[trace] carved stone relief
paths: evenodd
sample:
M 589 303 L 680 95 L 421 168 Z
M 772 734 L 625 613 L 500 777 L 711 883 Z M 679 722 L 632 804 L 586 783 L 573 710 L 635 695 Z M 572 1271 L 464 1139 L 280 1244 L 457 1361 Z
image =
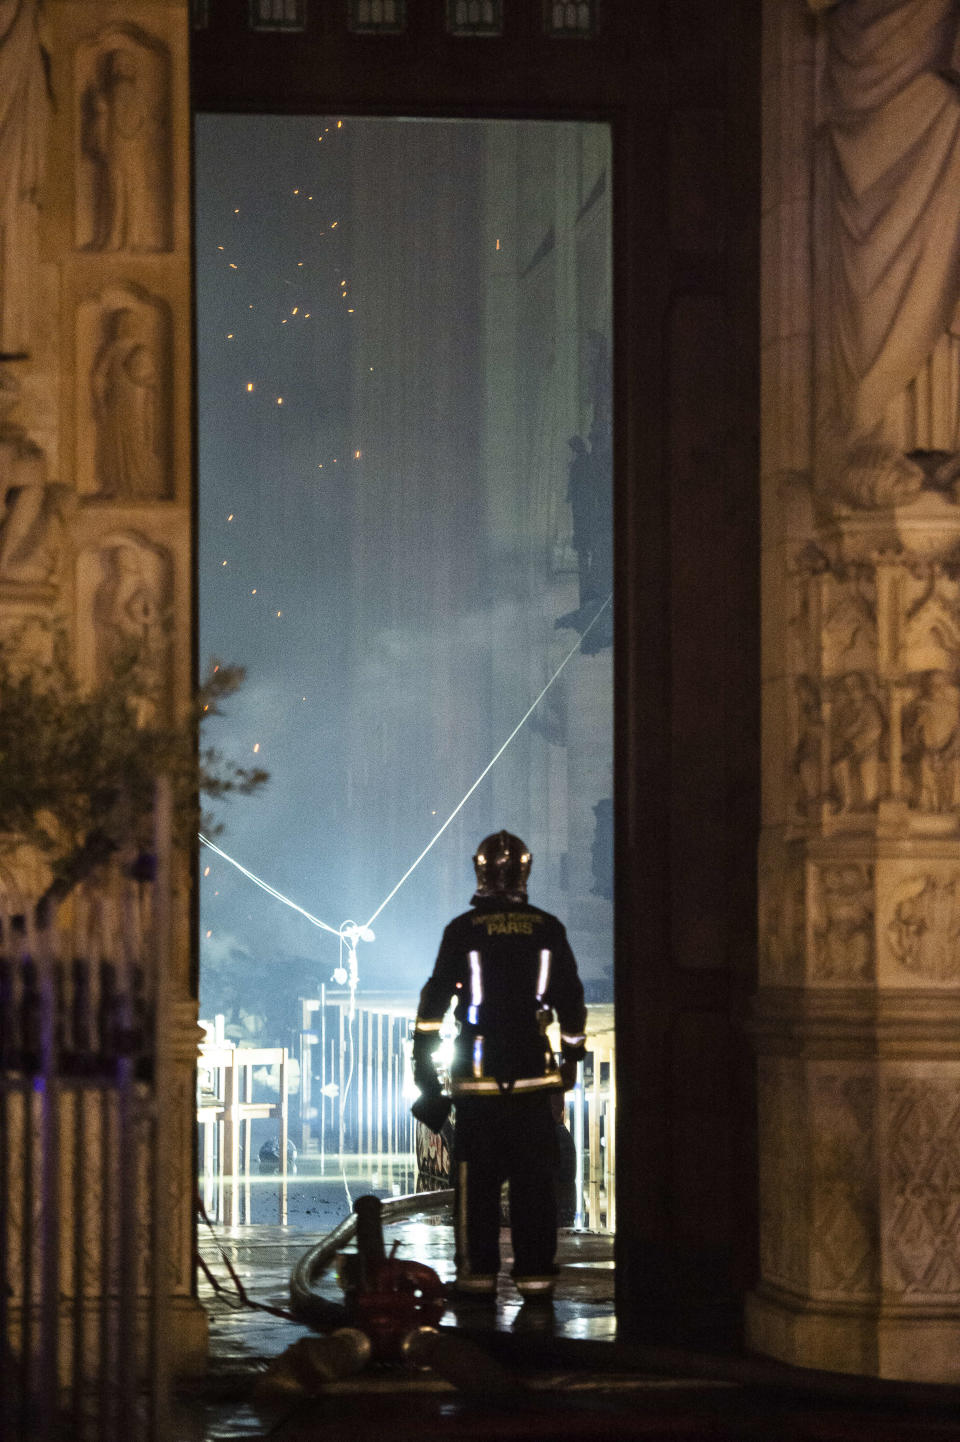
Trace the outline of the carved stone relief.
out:
M 954 982 L 960 979 L 960 871 L 946 875 L 918 875 L 898 888 L 899 897 L 894 906 L 892 917 L 885 928 L 890 953 L 901 968 L 928 982 Z
M 960 664 L 960 586 L 953 576 L 947 575 L 943 567 L 934 565 L 913 568 L 899 567 L 902 584 L 899 606 L 904 614 L 893 619 L 899 623 L 898 665 L 901 670 L 911 672 L 926 670 L 950 670 Z
M 131 701 L 140 725 L 149 724 L 165 712 L 169 690 L 170 657 L 171 571 L 169 554 L 132 531 L 103 538 L 97 548 L 80 555 L 77 569 L 78 607 L 81 623 L 78 663 L 82 677 L 89 681 L 110 680 L 116 662 L 134 661 Z
M 884 781 L 886 721 L 875 678 L 864 672 L 854 671 L 838 677 L 832 684 L 829 730 L 830 800 L 840 814 L 874 809 L 881 795 Z
M 171 249 L 172 180 L 171 163 L 170 61 L 165 45 L 135 27 L 115 27 L 79 52 L 77 86 L 80 110 L 77 120 L 79 151 L 77 170 L 76 239 L 79 248 L 102 252 L 158 253 Z
M 18 429 L 10 426 L 0 426 L 0 586 L 35 586 L 52 585 L 57 579 L 64 547 L 63 512 L 67 488 L 47 481 L 44 453 Z
M 960 1299 L 960 1078 L 889 1078 L 884 1089 L 884 1120 L 886 1134 L 884 1192 L 890 1215 L 885 1231 L 885 1287 L 906 1297 L 920 1294 L 943 1301 Z
M 793 768 L 797 809 L 803 815 L 811 814 L 821 801 L 824 794 L 825 721 L 819 687 L 807 676 L 798 676 L 795 685 L 795 741 L 793 755 Z
M 821 650 L 823 671 L 828 674 L 868 671 L 876 667 L 877 642 L 876 582 L 866 568 L 856 567 L 845 571 L 824 573 L 819 583 L 823 589 L 821 608 Z
M 836 981 L 848 985 L 872 981 L 874 973 L 874 879 L 872 866 L 858 863 L 839 863 L 819 868 L 814 896 L 812 976 L 819 981 Z
M 810 1130 L 812 1142 L 811 1200 L 812 1288 L 851 1297 L 869 1295 L 875 1290 L 877 1269 L 877 1207 L 873 1192 L 875 1171 L 874 1138 L 874 1080 L 868 1075 L 825 1074 L 812 1077 Z
M 0 352 L 11 354 L 30 352 L 34 344 L 32 308 L 37 294 L 36 271 L 38 260 L 38 215 L 50 104 L 37 23 L 41 0 L 0 0 Z
M 78 378 L 78 487 L 81 493 L 119 501 L 151 501 L 171 497 L 171 417 L 170 389 L 172 379 L 169 307 L 164 302 L 133 286 L 116 286 L 81 304 L 77 316 Z
M 905 797 L 915 809 L 930 813 L 947 813 L 960 809 L 960 688 L 950 673 L 938 670 L 924 672 L 916 681 L 912 697 L 901 713 L 901 755 Z

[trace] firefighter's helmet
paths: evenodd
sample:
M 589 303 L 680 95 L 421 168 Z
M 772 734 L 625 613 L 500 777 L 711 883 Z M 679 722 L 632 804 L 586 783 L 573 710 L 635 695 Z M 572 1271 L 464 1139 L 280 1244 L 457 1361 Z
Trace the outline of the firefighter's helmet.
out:
M 481 843 L 473 859 L 477 882 L 475 899 L 500 898 L 511 901 L 525 901 L 527 897 L 527 882 L 533 857 L 521 840 L 504 829 L 485 838 Z

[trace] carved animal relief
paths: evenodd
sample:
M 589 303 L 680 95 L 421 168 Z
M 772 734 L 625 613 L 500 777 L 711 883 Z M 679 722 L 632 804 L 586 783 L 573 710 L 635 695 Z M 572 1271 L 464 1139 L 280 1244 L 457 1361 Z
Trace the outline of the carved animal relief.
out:
M 872 980 L 874 972 L 874 887 L 872 866 L 853 863 L 822 867 L 818 877 L 816 918 L 813 935 L 813 975 L 817 980 L 842 982 L 848 985 Z
M 947 877 L 928 875 L 915 878 L 906 889 L 908 893 L 897 902 L 892 919 L 885 928 L 892 955 L 904 970 L 928 982 L 953 982 L 960 978 L 960 872 Z

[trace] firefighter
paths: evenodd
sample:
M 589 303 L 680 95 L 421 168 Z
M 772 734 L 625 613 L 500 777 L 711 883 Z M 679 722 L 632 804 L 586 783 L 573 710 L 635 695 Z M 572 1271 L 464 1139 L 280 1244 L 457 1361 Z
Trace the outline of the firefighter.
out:
M 508 1179 L 515 1282 L 525 1300 L 552 1298 L 557 1237 L 555 1104 L 574 1083 L 584 1048 L 586 1015 L 583 989 L 563 924 L 554 916 L 527 902 L 527 883 L 532 857 L 522 841 L 504 830 L 485 838 L 473 859 L 478 884 L 469 911 L 455 918 L 445 929 L 434 970 L 421 993 L 413 1045 L 414 1078 L 420 1093 L 413 1114 L 439 1132 L 453 1102 L 456 1109 L 453 1156 L 456 1294 L 495 1298 L 499 1265 L 500 1195 L 503 1181 Z M 450 1072 L 450 1097 L 444 1097 L 433 1057 L 442 1021 L 454 997 L 457 1032 Z M 561 1057 L 554 1056 L 545 1031 L 555 1012 L 561 1028 Z

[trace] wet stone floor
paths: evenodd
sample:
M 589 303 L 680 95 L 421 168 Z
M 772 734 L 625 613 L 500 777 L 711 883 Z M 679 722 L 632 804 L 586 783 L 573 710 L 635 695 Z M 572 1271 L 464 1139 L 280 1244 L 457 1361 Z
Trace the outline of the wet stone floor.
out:
M 380 1364 L 306 1392 L 265 1385 L 264 1374 L 290 1345 L 319 1334 L 298 1321 L 241 1305 L 225 1257 L 251 1300 L 283 1311 L 289 1308 L 289 1277 L 295 1262 L 348 1212 L 346 1201 L 330 1193 L 310 1210 L 321 1224 L 314 1230 L 268 1223 L 200 1230 L 200 1253 L 214 1281 L 201 1274 L 199 1292 L 210 1323 L 210 1366 L 204 1378 L 179 1383 L 168 1428 L 171 1442 L 221 1442 L 225 1439 L 265 1438 L 283 1442 L 450 1442 L 457 1438 L 639 1439 L 668 1442 L 881 1442 L 960 1441 L 960 1392 L 950 1409 L 945 1398 L 908 1396 L 879 1387 L 881 1391 L 792 1388 L 793 1370 L 750 1358 L 736 1362 L 617 1343 L 613 1300 L 613 1238 L 603 1233 L 563 1231 L 558 1256 L 561 1267 L 553 1309 L 523 1307 L 508 1275 L 511 1262 L 508 1231 L 502 1234 L 502 1270 L 496 1308 L 474 1304 L 447 1311 L 442 1324 L 445 1345 L 453 1350 L 457 1386 L 435 1371 Z M 399 1257 L 426 1263 L 447 1283 L 453 1278 L 452 1229 L 444 1215 L 424 1215 L 385 1226 L 387 1251 L 397 1242 Z M 321 1280 L 320 1291 L 331 1301 L 343 1300 L 332 1265 Z
M 295 1408 L 290 1397 L 253 1396 L 267 1363 L 302 1338 L 318 1335 L 302 1323 L 242 1305 L 227 1260 L 250 1300 L 283 1310 L 289 1309 L 289 1277 L 294 1264 L 328 1229 L 312 1233 L 299 1226 L 260 1225 L 210 1228 L 201 1224 L 198 1249 L 210 1276 L 200 1271 L 199 1296 L 209 1316 L 210 1364 L 207 1376 L 196 1384 L 183 1384 L 177 1395 L 173 1417 L 176 1442 L 215 1442 L 221 1438 L 269 1437 Z M 563 1268 L 549 1325 L 556 1335 L 602 1340 L 614 1337 L 612 1235 L 604 1233 L 563 1232 L 559 1258 Z M 397 1256 L 433 1266 L 445 1283 L 454 1275 L 452 1229 L 445 1215 L 426 1215 L 385 1226 L 387 1250 L 397 1243 Z M 527 1322 L 521 1300 L 508 1275 L 512 1262 L 508 1230 L 502 1233 L 502 1272 L 496 1308 L 467 1304 L 459 1314 L 448 1308 L 443 1326 L 465 1323 L 472 1333 L 494 1330 L 522 1331 Z M 329 1384 L 324 1395 L 451 1392 L 453 1387 L 428 1373 L 411 1373 L 399 1366 L 368 1369 L 362 1377 Z M 320 1280 L 319 1292 L 331 1301 L 343 1301 L 333 1265 Z M 346 1207 L 317 1207 L 332 1228 L 345 1212 Z M 542 1311 L 533 1324 L 544 1325 Z

